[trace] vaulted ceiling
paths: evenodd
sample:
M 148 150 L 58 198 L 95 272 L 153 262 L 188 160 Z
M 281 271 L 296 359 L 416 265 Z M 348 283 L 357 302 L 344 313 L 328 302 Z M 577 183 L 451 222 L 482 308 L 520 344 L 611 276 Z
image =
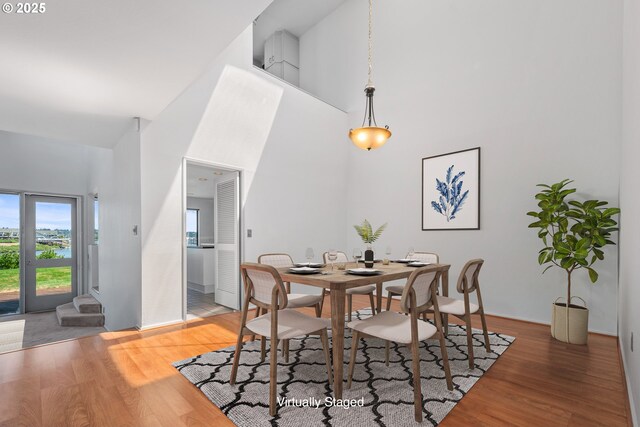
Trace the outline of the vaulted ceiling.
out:
M 0 130 L 23 133 L 105 147 L 112 147 L 134 116 L 152 120 L 158 114 L 204 71 L 207 65 L 267 7 L 271 0 L 198 0 L 180 1 L 158 0 L 57 0 L 46 4 L 46 12 L 38 15 L 0 14 Z

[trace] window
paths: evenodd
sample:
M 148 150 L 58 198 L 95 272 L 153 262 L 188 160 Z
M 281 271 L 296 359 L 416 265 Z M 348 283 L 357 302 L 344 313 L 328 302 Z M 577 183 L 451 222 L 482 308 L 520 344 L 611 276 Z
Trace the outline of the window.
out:
M 199 242 L 199 209 L 187 209 L 186 214 L 186 238 L 188 246 L 198 246 Z
M 98 197 L 97 193 L 94 197 L 94 202 L 93 206 L 94 210 L 94 243 L 97 244 L 99 243 L 99 204 Z

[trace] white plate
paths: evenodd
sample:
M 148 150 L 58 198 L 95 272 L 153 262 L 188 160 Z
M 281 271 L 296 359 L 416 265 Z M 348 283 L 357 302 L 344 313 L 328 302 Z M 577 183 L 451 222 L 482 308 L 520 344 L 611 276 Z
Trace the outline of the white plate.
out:
M 414 262 L 410 262 L 407 264 L 408 266 L 417 267 L 422 267 L 430 265 L 431 263 L 415 261 Z
M 300 267 L 293 267 L 289 269 L 290 272 L 298 274 L 312 274 L 321 272 L 320 268 Z
M 366 275 L 366 276 L 379 274 L 383 272 L 381 270 L 366 268 L 357 268 L 355 269 L 351 269 L 347 270 L 347 273 L 357 275 Z
M 294 263 L 295 267 L 302 267 L 321 268 L 325 266 L 325 264 L 319 263 Z

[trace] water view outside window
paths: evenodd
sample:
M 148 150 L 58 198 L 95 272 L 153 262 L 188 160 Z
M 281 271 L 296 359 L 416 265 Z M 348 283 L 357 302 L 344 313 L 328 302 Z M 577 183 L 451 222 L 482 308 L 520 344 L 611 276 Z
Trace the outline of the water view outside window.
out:
M 0 315 L 7 314 L 17 313 L 19 309 L 20 276 L 19 272 L 20 258 L 20 199 L 18 194 L 0 194 Z
M 188 246 L 198 246 L 199 238 L 199 231 L 198 227 L 199 223 L 199 211 L 196 209 L 187 209 L 186 214 L 186 238 Z
M 41 259 L 73 258 L 71 241 L 72 233 L 72 205 L 65 203 L 36 202 L 35 206 L 36 212 L 36 231 L 35 235 L 36 241 L 36 258 Z M 36 295 L 43 295 L 65 293 L 70 293 L 72 288 L 71 279 L 71 267 L 51 267 L 49 268 L 38 268 L 36 272 Z
M 94 243 L 97 244 L 99 243 L 99 205 L 98 196 L 96 195 L 94 199 Z

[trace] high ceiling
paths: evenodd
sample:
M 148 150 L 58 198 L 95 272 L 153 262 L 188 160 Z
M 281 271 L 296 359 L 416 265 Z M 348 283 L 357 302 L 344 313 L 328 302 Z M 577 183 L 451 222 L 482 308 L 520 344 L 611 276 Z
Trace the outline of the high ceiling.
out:
M 214 198 L 215 192 L 215 181 L 230 171 L 213 167 L 194 164 L 187 164 L 187 195 L 190 197 L 209 198 L 210 199 Z
M 192 82 L 201 74 L 209 63 L 264 10 L 271 0 L 198 0 L 180 1 L 158 0 L 58 0 L 46 3 L 46 13 L 39 15 L 0 14 L 0 130 L 29 134 L 111 148 L 133 118 L 137 116 L 152 120 Z
M 300 37 L 311 28 L 343 4 L 347 0 L 273 0 L 272 4 L 256 19 L 254 27 L 254 59 L 261 62 L 263 58 L 264 43 L 268 37 L 276 31 L 285 29 L 294 35 Z

